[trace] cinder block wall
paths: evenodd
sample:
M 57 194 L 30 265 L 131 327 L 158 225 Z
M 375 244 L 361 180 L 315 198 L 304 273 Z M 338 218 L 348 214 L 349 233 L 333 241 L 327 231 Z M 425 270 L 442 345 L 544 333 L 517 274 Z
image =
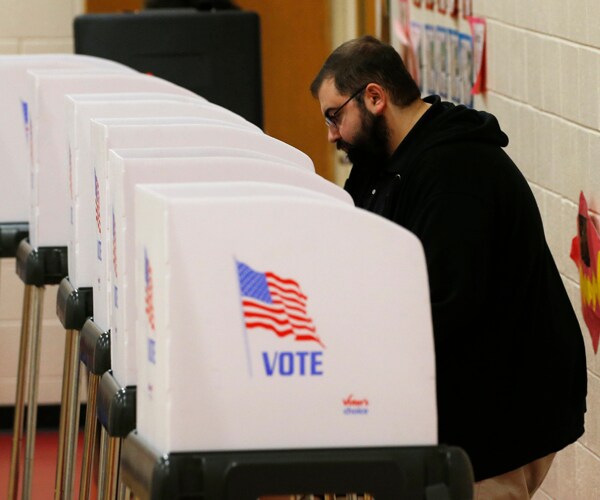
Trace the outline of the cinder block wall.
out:
M 72 23 L 74 16 L 83 11 L 84 0 L 21 0 L 17 1 L 3 0 L 0 4 L 0 54 L 68 53 L 73 52 Z
M 600 355 L 594 355 L 589 334 L 582 318 L 578 271 L 569 257 L 571 242 L 576 233 L 579 193 L 583 190 L 594 213 L 600 216 L 600 26 L 600 2 L 596 0 L 582 0 L 578 2 L 518 0 L 473 0 L 474 15 L 487 18 L 488 93 L 475 99 L 475 108 L 487 110 L 496 115 L 511 140 L 507 150 L 529 181 L 541 211 L 549 244 L 575 308 L 578 313 L 585 340 L 588 363 L 588 409 L 585 435 L 576 443 L 559 454 L 536 500 L 556 499 L 564 500 L 600 498 Z M 450 26 L 469 33 L 468 25 L 464 20 L 454 21 L 446 15 L 411 7 L 412 19 L 433 24 Z
M 73 53 L 72 24 L 73 18 L 83 11 L 83 0 L 21 0 L 17 1 L 0 0 L 0 54 Z M 0 337 L 3 345 L 0 351 L 0 405 L 14 405 L 23 294 L 23 285 L 15 272 L 15 259 L 2 259 L 0 266 Z M 56 285 L 45 288 L 43 319 L 41 334 L 42 338 L 39 397 L 40 404 L 55 404 L 60 401 L 65 333 L 56 315 Z

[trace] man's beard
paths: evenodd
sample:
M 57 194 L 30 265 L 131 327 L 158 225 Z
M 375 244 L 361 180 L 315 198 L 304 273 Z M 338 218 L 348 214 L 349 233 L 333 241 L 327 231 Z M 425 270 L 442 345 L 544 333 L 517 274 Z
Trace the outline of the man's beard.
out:
M 351 163 L 360 168 L 379 168 L 389 157 L 387 150 L 389 142 L 389 129 L 383 115 L 375 115 L 366 110 L 361 110 L 361 115 L 363 119 L 362 129 L 355 139 L 352 144 L 339 139 L 336 144 L 337 149 L 345 151 Z

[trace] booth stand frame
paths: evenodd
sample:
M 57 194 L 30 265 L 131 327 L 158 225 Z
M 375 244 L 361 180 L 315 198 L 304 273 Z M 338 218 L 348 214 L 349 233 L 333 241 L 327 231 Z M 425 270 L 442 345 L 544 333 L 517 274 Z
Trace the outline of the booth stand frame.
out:
M 39 365 L 41 340 L 40 331 L 43 309 L 43 298 L 45 286 L 58 284 L 67 275 L 67 247 L 42 247 L 35 249 L 23 238 L 16 248 L 16 272 L 25 285 L 24 294 L 15 404 L 8 499 L 13 500 L 17 498 L 19 487 L 20 450 L 23 433 L 23 417 L 25 401 L 25 392 L 27 392 L 27 427 L 23 481 L 23 498 L 30 498 L 31 487 L 35 441 L 35 432 L 37 424 L 37 406 L 39 379 Z
M 93 314 L 93 302 L 92 287 L 75 289 L 67 276 L 61 282 L 58 290 L 56 311 L 58 317 L 66 331 L 64 356 L 58 452 L 55 482 L 55 499 L 71 498 L 74 484 L 74 473 L 80 408 L 79 399 L 80 364 L 80 332 L 87 318 Z
M 80 500 L 85 500 L 89 498 L 91 489 L 91 482 L 97 437 L 98 436 L 97 397 L 100 378 L 111 368 L 111 351 L 110 334 L 97 327 L 93 320 L 87 319 L 80 333 L 80 359 L 88 371 L 88 393 L 86 419 L 85 423 L 84 440 L 79 496 Z
M 0 258 L 12 258 L 16 256 L 16 252 L 19 244 L 22 240 L 28 237 L 29 230 L 29 226 L 27 222 L 13 222 L 9 223 L 0 223 Z
M 137 431 L 133 431 L 123 442 L 121 461 L 121 483 L 137 498 L 144 500 L 200 499 L 205 500 L 255 500 L 263 495 L 310 494 L 328 492 L 365 492 L 379 500 L 418 499 L 435 500 L 454 499 L 472 499 L 473 474 L 468 457 L 461 448 L 442 446 L 295 450 L 200 452 L 159 454 Z
M 98 498 L 107 498 L 114 499 L 118 493 L 123 498 L 124 491 L 118 492 L 119 476 L 119 468 L 122 440 L 136 428 L 136 386 L 121 387 L 109 370 L 101 378 L 98 390 L 97 401 L 97 415 L 102 427 L 101 432 L 99 484 Z

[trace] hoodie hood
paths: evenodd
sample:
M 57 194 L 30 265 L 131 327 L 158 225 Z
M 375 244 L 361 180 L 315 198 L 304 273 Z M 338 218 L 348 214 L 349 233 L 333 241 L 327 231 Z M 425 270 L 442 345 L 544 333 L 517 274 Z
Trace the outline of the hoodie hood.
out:
M 396 173 L 409 167 L 413 160 L 426 151 L 450 143 L 468 143 L 485 144 L 503 147 L 508 146 L 508 137 L 500 128 L 498 121 L 492 114 L 468 108 L 463 105 L 455 105 L 449 102 L 441 101 L 440 96 L 429 96 L 423 100 L 432 105 L 412 129 L 395 151 L 389 161 L 386 171 Z

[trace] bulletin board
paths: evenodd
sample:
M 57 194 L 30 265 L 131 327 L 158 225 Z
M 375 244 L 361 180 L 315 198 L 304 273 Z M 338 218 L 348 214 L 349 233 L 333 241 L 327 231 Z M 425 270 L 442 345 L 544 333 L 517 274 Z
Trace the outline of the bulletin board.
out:
M 485 51 L 486 24 L 484 19 L 473 15 L 472 0 L 392 0 L 390 7 L 390 23 L 391 43 L 399 52 L 412 76 L 418 84 L 423 96 L 437 94 L 446 100 L 472 107 L 474 95 L 485 92 L 485 76 L 486 72 Z

